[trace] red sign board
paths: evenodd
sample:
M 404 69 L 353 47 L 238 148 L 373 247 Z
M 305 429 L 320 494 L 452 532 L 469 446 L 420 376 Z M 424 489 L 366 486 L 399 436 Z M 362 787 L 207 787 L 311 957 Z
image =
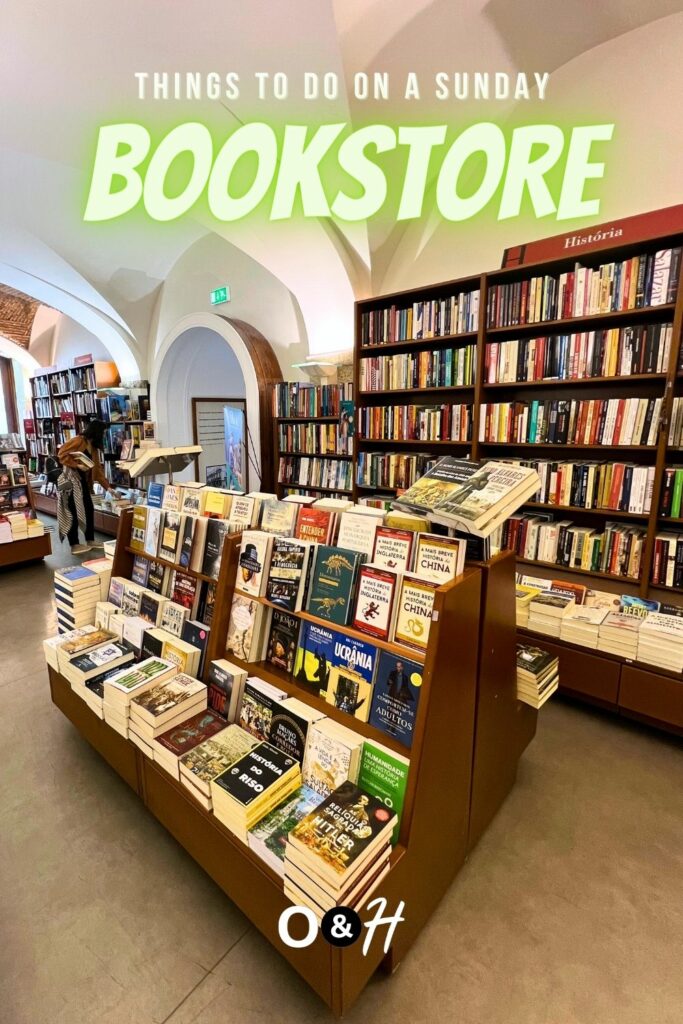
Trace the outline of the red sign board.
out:
M 73 367 L 84 366 L 93 363 L 93 359 L 92 354 L 86 354 L 74 358 L 73 363 Z
M 503 256 L 502 268 L 510 268 L 565 257 L 580 256 L 584 253 L 621 245 L 628 245 L 668 235 L 683 233 L 683 204 L 682 204 L 582 229 L 575 230 L 506 249 Z

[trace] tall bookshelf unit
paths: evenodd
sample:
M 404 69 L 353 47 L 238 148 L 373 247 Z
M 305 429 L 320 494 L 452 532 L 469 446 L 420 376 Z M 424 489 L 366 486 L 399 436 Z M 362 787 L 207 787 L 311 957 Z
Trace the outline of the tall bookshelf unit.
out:
M 353 471 L 352 467 L 353 447 L 351 438 L 342 438 L 340 432 L 339 400 L 333 397 L 334 389 L 343 389 L 346 401 L 353 401 L 353 389 L 351 385 L 317 385 L 294 382 L 284 382 L 273 386 L 273 428 L 274 450 L 277 455 L 275 489 L 278 497 L 282 498 L 288 494 L 310 495 L 317 498 L 334 497 L 350 499 L 353 491 Z M 313 484 L 283 480 L 285 466 L 302 458 L 317 461 L 316 469 L 323 475 L 334 469 L 345 475 L 339 486 L 330 485 L 330 482 Z M 313 415 L 325 411 L 324 415 Z M 288 415 L 281 415 L 284 410 Z
M 529 281 L 533 276 L 561 274 L 580 266 L 589 267 L 683 245 L 683 234 L 677 232 L 626 245 L 599 248 L 579 255 L 570 248 L 566 255 L 546 262 L 517 266 L 472 277 L 375 297 L 355 303 L 354 385 L 358 412 L 353 464 L 370 452 L 393 453 L 420 452 L 433 459 L 446 455 L 477 460 L 504 459 L 532 459 L 615 461 L 615 457 L 655 469 L 650 513 L 528 503 L 523 511 L 548 513 L 581 526 L 601 526 L 613 520 L 640 526 L 646 534 L 639 579 L 517 558 L 518 570 L 546 578 L 571 580 L 617 594 L 628 594 L 674 602 L 683 589 L 652 584 L 651 579 L 657 531 L 683 526 L 683 519 L 663 518 L 660 514 L 665 467 L 683 465 L 683 448 L 669 448 L 668 433 L 674 397 L 683 396 L 683 371 L 679 369 L 683 315 L 683 261 L 679 271 L 675 300 L 655 306 L 501 327 L 487 327 L 488 290 L 499 285 Z M 506 340 L 650 324 L 671 324 L 672 334 L 668 363 L 663 372 L 566 380 L 548 379 L 532 382 L 486 383 L 484 372 L 487 345 Z M 661 409 L 654 445 L 618 446 L 560 444 L 480 441 L 480 424 L 485 403 L 567 398 L 661 398 Z M 678 679 L 672 692 L 664 701 L 630 700 L 628 706 L 623 703 L 623 694 L 631 691 L 620 683 L 625 672 L 637 671 L 621 660 L 597 658 L 592 651 L 590 664 L 583 664 L 576 651 L 561 664 L 561 687 L 572 694 L 675 730 L 683 729 L 683 683 Z M 479 289 L 478 329 L 463 336 L 396 340 L 384 345 L 368 345 L 365 314 L 395 307 L 399 309 L 467 290 Z M 476 344 L 476 371 L 472 387 L 438 387 L 369 391 L 361 387 L 363 360 L 398 353 L 438 352 L 451 345 Z M 372 440 L 362 429 L 363 409 L 376 406 L 450 403 L 461 400 L 473 402 L 471 441 L 455 443 L 441 436 L 431 440 Z M 354 499 L 377 495 L 390 499 L 397 494 L 396 486 L 361 483 L 355 475 Z M 602 661 L 612 685 L 606 688 L 592 683 Z M 542 646 L 568 650 L 570 645 L 546 644 L 546 637 L 536 637 Z M 666 679 L 666 674 L 647 670 L 647 676 Z M 652 694 L 655 688 L 650 677 L 648 685 Z
M 424 663 L 423 683 L 412 745 L 409 749 L 373 727 L 320 701 L 291 677 L 261 663 L 248 665 L 249 669 L 350 727 L 409 756 L 411 764 L 399 839 L 391 855 L 390 870 L 374 895 L 386 897 L 389 912 L 404 900 L 404 920 L 397 929 L 389 953 L 384 953 L 384 935 L 363 955 L 361 942 L 345 948 L 330 946 L 319 933 L 311 945 L 300 949 L 285 945 L 278 933 L 279 915 L 290 906 L 281 877 L 193 799 L 188 790 L 94 714 L 56 670 L 48 669 L 52 700 L 80 732 L 139 795 L 147 808 L 171 833 L 338 1016 L 349 1010 L 379 965 L 393 971 L 414 942 L 514 782 L 519 757 L 535 732 L 536 712 L 515 700 L 514 560 L 508 552 L 485 564 L 468 567 L 462 576 L 437 590 L 429 650 L 424 658 L 406 650 L 405 655 Z M 216 608 L 207 660 L 221 655 L 225 646 L 241 536 L 226 536 L 217 586 Z M 122 512 L 112 573 L 129 576 L 134 555 L 130 547 L 132 510 Z M 401 645 L 379 644 L 401 655 Z M 368 636 L 340 627 L 343 631 L 367 641 Z M 367 921 L 374 912 L 363 909 L 360 918 Z M 490 645 L 490 630 L 496 634 L 496 645 Z
M 0 544 L 0 569 L 7 567 L 29 562 L 38 561 L 51 554 L 51 533 L 46 529 L 42 535 L 13 541 L 5 544 Z M 4 499 L 14 491 L 19 490 L 24 492 L 27 503 L 23 511 L 30 511 L 35 519 L 36 507 L 34 491 L 27 478 L 26 484 L 16 485 L 11 484 L 3 485 L 0 481 L 0 498 Z M 3 456 L 7 454 L 18 455 L 27 475 L 29 458 L 25 449 L 0 449 L 0 466 L 3 466 Z M 22 511 L 18 508 L 13 511 Z M 0 515 L 5 514 L 0 510 Z

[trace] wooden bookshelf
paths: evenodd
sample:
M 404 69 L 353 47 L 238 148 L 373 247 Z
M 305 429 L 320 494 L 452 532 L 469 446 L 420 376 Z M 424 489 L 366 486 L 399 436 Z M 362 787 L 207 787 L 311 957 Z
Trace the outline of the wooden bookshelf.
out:
M 0 544 L 0 568 L 12 567 L 17 565 L 41 560 L 52 553 L 51 540 L 51 533 L 45 529 L 43 535 L 13 541 L 6 544 Z M 24 450 L 18 449 L 12 452 L 7 452 L 0 451 L 0 465 L 3 465 L 3 454 L 15 454 L 19 456 L 25 471 L 27 479 L 26 484 L 16 485 L 16 487 L 25 490 L 29 507 L 35 519 L 37 509 L 34 492 L 29 480 L 28 455 Z M 2 494 L 11 493 L 15 485 L 0 488 Z M 24 511 L 19 508 L 7 511 Z
M 476 344 L 475 379 L 472 393 L 473 413 L 473 438 L 467 445 L 438 438 L 422 441 L 364 438 L 357 429 L 354 445 L 354 499 L 375 495 L 386 498 L 396 493 L 396 487 L 358 483 L 358 455 L 373 452 L 406 454 L 416 449 L 435 458 L 448 454 L 480 460 L 513 458 L 567 461 L 623 461 L 654 467 L 653 493 L 650 513 L 630 513 L 618 510 L 547 505 L 531 501 L 522 510 L 573 519 L 578 524 L 599 526 L 610 519 L 641 528 L 646 532 L 639 580 L 518 558 L 519 568 L 545 578 L 572 578 L 595 588 L 668 600 L 682 590 L 651 583 L 656 534 L 683 523 L 660 515 L 665 466 L 679 463 L 682 449 L 668 448 L 667 439 L 674 397 L 683 395 L 683 374 L 679 369 L 683 315 L 683 264 L 679 271 L 675 302 L 624 310 L 506 326 L 487 327 L 487 299 L 490 288 L 501 284 L 523 282 L 534 276 L 556 275 L 573 269 L 575 264 L 590 267 L 683 244 L 683 234 L 668 234 L 631 244 L 596 248 L 582 254 L 571 252 L 549 261 L 500 269 L 474 276 L 378 296 L 355 303 L 354 379 L 357 408 L 373 405 L 436 405 L 458 401 L 448 390 L 360 391 L 360 364 L 364 358 L 442 349 L 447 345 Z M 672 334 L 668 363 L 664 371 L 628 375 L 488 383 L 485 379 L 486 348 L 489 343 L 606 328 L 641 327 L 651 324 L 671 324 Z M 660 398 L 663 402 L 654 444 L 613 445 L 479 441 L 482 406 L 501 401 L 523 401 L 534 398 Z M 479 330 L 467 334 L 369 345 L 362 343 L 362 316 L 366 313 L 394 306 L 405 309 L 411 304 L 479 288 Z M 465 387 L 459 400 L 469 401 Z
M 261 663 L 245 666 L 365 736 L 370 736 L 410 756 L 411 763 L 399 840 L 391 855 L 389 873 L 376 891 L 392 911 L 405 900 L 405 919 L 396 930 L 390 950 L 385 954 L 382 941 L 375 941 L 365 957 L 360 943 L 341 949 L 329 945 L 320 935 L 306 948 L 294 949 L 284 944 L 278 935 L 278 918 L 291 904 L 284 895 L 282 879 L 195 801 L 188 790 L 94 714 L 56 670 L 48 669 L 52 701 L 140 797 L 148 809 L 204 869 L 338 1017 L 349 1010 L 379 966 L 391 973 L 406 955 L 514 782 L 520 755 L 535 732 L 536 712 L 516 701 L 514 602 L 514 559 L 509 552 L 488 563 L 468 567 L 462 576 L 438 589 L 411 751 L 390 737 L 321 701 L 281 672 Z M 234 534 L 225 538 L 207 661 L 223 655 L 241 537 Z M 123 511 L 112 574 L 130 576 L 133 557 L 130 548 L 132 513 Z M 369 920 L 373 912 L 362 910 L 361 920 Z
M 276 454 L 276 463 L 274 489 L 278 497 L 282 498 L 289 492 L 309 492 L 322 498 L 331 496 L 349 499 L 353 494 L 352 446 L 340 438 L 339 430 L 335 430 L 334 451 L 327 450 L 328 446 L 314 443 L 311 450 L 300 448 L 292 443 L 297 426 L 311 425 L 315 430 L 318 426 L 321 432 L 334 425 L 339 425 L 339 415 L 278 415 L 278 389 L 302 389 L 314 394 L 316 403 L 322 403 L 322 390 L 326 387 L 342 387 L 342 385 L 304 385 L 299 382 L 283 382 L 272 387 L 273 419 L 273 449 Z M 338 487 L 317 484 L 291 483 L 280 482 L 280 469 L 283 459 L 293 460 L 299 458 L 321 460 L 321 469 L 327 463 L 334 460 L 349 464 L 349 481 Z M 345 400 L 353 400 L 353 389 L 347 386 Z M 291 438 L 286 437 L 290 428 Z

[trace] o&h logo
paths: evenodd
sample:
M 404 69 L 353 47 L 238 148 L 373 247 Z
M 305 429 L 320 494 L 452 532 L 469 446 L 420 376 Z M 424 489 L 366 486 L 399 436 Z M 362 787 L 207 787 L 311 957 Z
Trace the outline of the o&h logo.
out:
M 320 931 L 324 939 L 332 945 L 339 947 L 350 946 L 361 937 L 363 926 L 367 929 L 362 951 L 363 956 L 367 956 L 377 929 L 381 927 L 387 927 L 384 944 L 384 954 L 388 952 L 397 926 L 406 919 L 402 916 L 405 906 L 404 901 L 400 901 L 394 913 L 386 916 L 387 900 L 382 897 L 370 901 L 367 905 L 367 909 L 377 908 L 374 916 L 363 925 L 357 912 L 350 908 L 338 906 L 327 911 L 320 924 Z M 313 910 L 305 906 L 293 905 L 285 910 L 280 916 L 278 924 L 278 931 L 281 941 L 291 948 L 305 948 L 314 942 L 318 933 L 318 919 Z M 299 917 L 307 922 L 307 932 L 301 939 L 295 939 L 290 932 L 290 922 Z

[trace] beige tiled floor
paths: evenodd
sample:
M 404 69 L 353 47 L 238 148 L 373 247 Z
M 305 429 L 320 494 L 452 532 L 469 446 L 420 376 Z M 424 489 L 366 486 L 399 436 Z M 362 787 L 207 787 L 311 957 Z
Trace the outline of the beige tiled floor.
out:
M 49 568 L 38 566 L 0 575 L 0 752 L 0 1021 L 15 1024 L 272 1024 L 307 1024 L 331 1019 L 326 1009 L 80 737 L 50 702 L 40 643 L 51 623 Z M 398 1024 L 678 1024 L 683 1018 L 683 757 L 679 742 L 557 701 L 542 712 L 538 737 L 523 759 L 516 788 L 407 959 L 393 977 L 374 980 L 347 1019 Z

